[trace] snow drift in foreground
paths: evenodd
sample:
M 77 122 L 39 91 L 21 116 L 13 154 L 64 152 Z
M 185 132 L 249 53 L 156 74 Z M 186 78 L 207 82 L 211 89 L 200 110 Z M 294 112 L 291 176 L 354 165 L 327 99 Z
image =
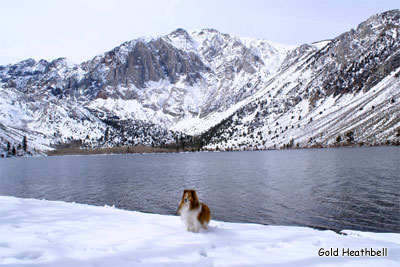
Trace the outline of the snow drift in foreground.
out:
M 250 265 L 309 266 L 400 266 L 400 233 L 372 233 L 353 231 L 343 231 L 344 236 L 331 231 L 321 231 L 303 227 L 271 226 L 211 221 L 209 230 L 196 234 L 186 231 L 179 217 L 151 214 L 121 210 L 108 207 L 101 207 L 53 201 L 28 199 L 0 196 L 0 265 L 5 266 L 143 266 L 215 266 L 246 266 Z M 352 250 L 370 249 L 379 250 L 387 247 L 388 257 L 357 257 L 341 256 L 342 250 L 348 248 Z M 322 247 L 326 250 L 338 248 L 339 257 L 317 256 Z

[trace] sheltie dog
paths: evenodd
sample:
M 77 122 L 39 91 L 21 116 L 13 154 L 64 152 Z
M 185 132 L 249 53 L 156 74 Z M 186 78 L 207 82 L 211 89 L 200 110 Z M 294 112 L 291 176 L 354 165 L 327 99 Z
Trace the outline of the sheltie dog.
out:
M 211 213 L 209 208 L 205 203 L 200 203 L 195 190 L 188 190 L 187 188 L 184 192 L 180 203 L 178 209 L 178 214 L 180 214 L 181 218 L 185 225 L 188 231 L 195 232 L 199 232 L 200 228 L 206 229 L 208 228 L 208 224 L 211 218 Z

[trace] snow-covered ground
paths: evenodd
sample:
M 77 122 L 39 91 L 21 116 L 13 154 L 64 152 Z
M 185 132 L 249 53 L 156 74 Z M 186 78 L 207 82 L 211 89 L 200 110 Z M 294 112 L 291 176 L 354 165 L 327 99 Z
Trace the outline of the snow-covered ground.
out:
M 209 230 L 198 233 L 187 232 L 179 217 L 144 213 L 121 210 L 110 207 L 102 207 L 53 201 L 39 200 L 0 196 L 0 266 L 250 266 L 400 266 L 400 233 L 375 233 L 351 231 L 343 231 L 341 235 L 331 231 L 321 231 L 305 227 L 271 226 L 220 222 L 211 220 Z M 387 248 L 388 256 L 374 257 L 362 256 L 358 257 L 342 256 L 342 249 L 355 251 L 372 248 L 376 251 Z M 321 249 L 328 250 L 338 248 L 339 257 L 317 255 Z

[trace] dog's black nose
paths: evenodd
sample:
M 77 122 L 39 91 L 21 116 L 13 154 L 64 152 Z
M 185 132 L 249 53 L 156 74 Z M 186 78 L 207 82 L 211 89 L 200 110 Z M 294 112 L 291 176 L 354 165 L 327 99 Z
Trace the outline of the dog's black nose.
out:
M 185 198 L 184 201 L 187 202 L 189 201 Z

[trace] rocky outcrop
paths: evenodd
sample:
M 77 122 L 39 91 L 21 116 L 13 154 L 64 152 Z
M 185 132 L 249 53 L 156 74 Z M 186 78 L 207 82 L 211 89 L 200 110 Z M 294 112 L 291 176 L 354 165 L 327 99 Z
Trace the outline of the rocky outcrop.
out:
M 206 69 L 200 58 L 195 53 L 187 53 L 174 47 L 160 38 L 146 43 L 142 41 L 135 42 L 130 49 L 126 56 L 122 61 L 115 58 L 115 51 L 108 52 L 104 57 L 104 61 L 111 61 L 113 64 L 108 65 L 109 70 L 107 76 L 105 86 L 116 86 L 120 84 L 133 84 L 138 88 L 144 88 L 147 82 L 152 81 L 156 82 L 165 79 L 172 83 L 176 83 L 181 76 L 185 76 L 185 80 L 188 84 L 192 84 L 202 77 L 200 73 Z
M 356 29 L 345 33 L 336 38 L 324 49 L 316 53 L 310 61 L 313 66 L 322 66 L 325 78 L 322 83 L 322 89 L 326 95 L 337 95 L 345 93 L 354 93 L 362 90 L 365 92 L 377 84 L 385 77 L 400 66 L 400 12 L 392 10 L 372 17 L 359 25 Z

